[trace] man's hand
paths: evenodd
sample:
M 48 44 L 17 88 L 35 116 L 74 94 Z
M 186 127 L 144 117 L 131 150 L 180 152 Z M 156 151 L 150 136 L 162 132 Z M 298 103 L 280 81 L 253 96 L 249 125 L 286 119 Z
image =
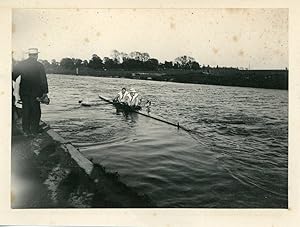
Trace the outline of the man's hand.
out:
M 48 105 L 50 102 L 50 100 L 47 94 L 45 92 L 41 97 L 37 97 L 36 100 L 44 104 Z

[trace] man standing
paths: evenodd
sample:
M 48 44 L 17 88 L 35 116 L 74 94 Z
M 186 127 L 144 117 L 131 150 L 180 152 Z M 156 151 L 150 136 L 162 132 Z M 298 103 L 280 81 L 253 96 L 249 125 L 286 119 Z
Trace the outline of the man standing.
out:
M 37 61 L 39 52 L 37 48 L 30 48 L 28 51 L 28 59 L 25 60 L 16 65 L 13 71 L 13 79 L 14 79 L 21 75 L 20 90 L 20 96 L 22 103 L 22 126 L 25 136 L 36 135 L 39 131 L 39 125 L 41 116 L 40 101 L 47 97 L 48 89 L 48 85 L 45 70 L 43 65 Z

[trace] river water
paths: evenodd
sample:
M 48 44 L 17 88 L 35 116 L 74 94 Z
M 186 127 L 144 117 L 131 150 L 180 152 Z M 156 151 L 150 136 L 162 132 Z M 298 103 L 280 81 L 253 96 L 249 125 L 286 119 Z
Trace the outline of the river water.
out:
M 102 165 L 109 171 L 119 173 L 120 180 L 140 193 L 146 194 L 160 207 L 258 208 L 287 208 L 288 201 L 288 90 L 278 90 L 191 84 L 110 78 L 64 75 L 48 75 L 48 79 L 51 102 L 49 106 L 42 105 L 42 118 L 66 139 L 71 141 L 85 156 Z M 164 119 L 185 126 L 194 132 L 186 132 L 175 127 L 134 113 L 125 115 L 116 111 L 115 107 L 100 100 L 98 94 L 113 98 L 121 87 L 134 87 L 142 96 L 144 100 L 148 99 L 152 101 L 151 113 Z M 81 99 L 89 100 L 93 105 L 89 107 L 82 107 L 77 103 Z

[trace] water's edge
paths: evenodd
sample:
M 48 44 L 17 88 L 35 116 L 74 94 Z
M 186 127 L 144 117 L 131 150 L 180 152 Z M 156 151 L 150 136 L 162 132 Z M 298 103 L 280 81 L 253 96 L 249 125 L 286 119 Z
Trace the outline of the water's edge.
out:
M 144 207 L 156 207 L 148 196 L 139 194 L 119 180 L 118 174 L 106 171 L 104 167 L 98 164 L 94 164 L 86 158 L 69 142 L 64 139 L 52 129 L 48 129 L 47 131 L 32 140 L 19 136 L 12 137 L 12 190 L 11 203 L 12 208 L 89 208 L 97 207 L 102 208 L 127 207 L 133 207 L 137 208 Z

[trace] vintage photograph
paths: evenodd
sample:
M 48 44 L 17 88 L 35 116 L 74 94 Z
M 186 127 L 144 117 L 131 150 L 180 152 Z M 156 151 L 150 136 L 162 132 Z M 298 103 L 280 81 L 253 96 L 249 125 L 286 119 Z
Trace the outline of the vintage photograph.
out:
M 40 208 L 281 208 L 288 209 L 288 81 L 289 70 L 288 35 L 288 9 L 276 8 L 213 8 L 209 9 L 13 9 L 12 14 L 12 81 L 11 194 L 11 209 Z

